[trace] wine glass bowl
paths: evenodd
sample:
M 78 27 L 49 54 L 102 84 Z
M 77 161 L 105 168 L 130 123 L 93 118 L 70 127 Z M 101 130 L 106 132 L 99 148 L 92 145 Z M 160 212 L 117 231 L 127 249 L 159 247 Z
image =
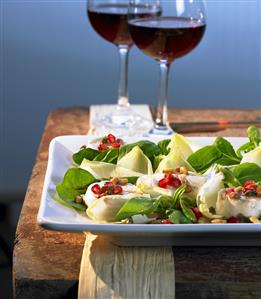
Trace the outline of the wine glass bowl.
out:
M 106 40 L 118 46 L 125 46 L 130 48 L 133 44 L 132 39 L 129 32 L 128 25 L 128 3 L 111 1 L 99 1 L 98 3 L 94 1 L 89 1 L 89 5 L 87 13 L 91 24 L 94 30 L 102 37 Z
M 154 129 L 153 128 L 152 133 L 159 134 L 171 134 L 173 132 L 169 126 L 167 109 L 169 68 L 173 61 L 191 52 L 200 42 L 204 34 L 206 27 L 206 21 L 203 1 L 197 0 L 164 0 L 160 1 L 154 0 L 155 5 L 161 5 L 161 15 L 143 16 L 136 17 L 133 13 L 138 5 L 150 5 L 154 1 L 143 0 L 130 0 L 129 11 L 129 29 L 132 39 L 138 48 L 145 54 L 153 58 L 159 63 L 160 69 L 160 89 Z

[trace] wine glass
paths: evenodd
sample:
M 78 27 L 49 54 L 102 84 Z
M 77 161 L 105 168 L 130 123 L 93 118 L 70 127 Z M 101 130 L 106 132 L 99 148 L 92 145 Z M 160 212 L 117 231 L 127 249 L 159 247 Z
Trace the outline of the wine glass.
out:
M 152 121 L 139 115 L 132 110 L 128 98 L 128 57 L 129 51 L 133 44 L 133 42 L 129 32 L 128 23 L 128 10 L 129 0 L 89 0 L 87 6 L 87 13 L 91 24 L 94 29 L 101 37 L 117 46 L 120 58 L 120 74 L 118 92 L 118 97 L 117 108 L 112 112 L 98 119 L 96 126 L 101 126 L 111 131 L 119 132 L 122 130 L 126 132 L 133 128 L 136 131 L 145 131 L 152 127 Z M 138 5 L 133 13 L 137 16 L 148 16 L 159 13 L 154 5 L 143 6 L 141 7 Z
M 135 0 L 129 0 L 129 29 L 132 39 L 138 48 L 145 54 L 153 58 L 158 62 L 160 70 L 160 84 L 157 109 L 154 127 L 151 132 L 153 134 L 168 135 L 174 132 L 169 126 L 167 105 L 168 97 L 168 84 L 169 70 L 171 65 L 174 60 L 183 56 L 189 53 L 198 45 L 204 34 L 206 27 L 206 23 L 204 5 L 203 1 L 199 0 Z M 161 16 L 135 16 L 136 7 L 140 5 L 152 5 L 152 1 L 157 5 L 161 5 Z

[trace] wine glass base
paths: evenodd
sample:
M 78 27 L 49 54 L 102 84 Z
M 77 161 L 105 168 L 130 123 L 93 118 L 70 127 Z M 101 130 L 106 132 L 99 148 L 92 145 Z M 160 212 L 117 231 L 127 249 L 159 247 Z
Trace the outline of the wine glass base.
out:
M 170 126 L 166 125 L 168 126 L 159 126 L 155 125 L 149 132 L 149 135 L 162 135 L 164 136 L 169 135 L 173 135 L 175 133 Z
M 142 116 L 132 110 L 130 106 L 124 107 L 119 106 L 111 113 L 103 116 L 95 120 L 95 127 L 98 128 L 96 132 L 101 132 L 101 134 L 114 133 L 118 135 L 129 136 L 142 135 L 146 132 L 148 132 L 152 129 L 153 125 L 153 121 Z

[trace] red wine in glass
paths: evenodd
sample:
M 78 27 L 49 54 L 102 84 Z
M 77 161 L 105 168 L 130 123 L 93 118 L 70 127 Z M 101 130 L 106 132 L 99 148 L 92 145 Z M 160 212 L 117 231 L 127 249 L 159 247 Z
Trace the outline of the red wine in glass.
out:
M 131 47 L 133 43 L 131 36 L 129 32 L 128 23 L 128 4 L 102 4 L 92 9 L 88 9 L 88 16 L 93 28 L 95 29 L 98 34 L 108 41 L 117 45 L 127 45 Z M 139 6 L 135 15 L 137 17 L 149 17 L 156 16 L 160 14 L 159 10 L 152 11 L 144 6 Z
M 129 47 L 132 45 L 132 41 L 131 37 L 129 33 L 128 25 L 127 20 L 128 22 L 128 6 L 123 4 L 102 4 L 92 9 L 88 9 L 88 16 L 92 26 L 98 34 L 108 41 L 113 43 L 117 45 L 128 45 Z
M 190 52 L 198 45 L 204 34 L 206 25 L 200 21 L 194 19 L 178 17 L 163 17 L 159 18 L 138 18 L 129 21 L 129 29 L 133 40 L 139 49 L 140 49 L 146 54 L 157 60 L 164 60 L 170 63 L 175 59 L 183 56 Z

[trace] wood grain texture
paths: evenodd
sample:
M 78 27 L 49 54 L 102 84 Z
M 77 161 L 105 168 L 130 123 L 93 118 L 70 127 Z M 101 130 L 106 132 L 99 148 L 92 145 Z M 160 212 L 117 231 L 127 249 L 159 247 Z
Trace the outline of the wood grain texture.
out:
M 175 277 L 174 259 L 171 247 L 119 247 L 105 241 L 104 238 L 90 235 L 86 239 L 82 258 L 79 285 L 79 290 L 78 299 L 85 299 L 89 298 L 100 299 L 118 299 L 166 298 L 175 298 Z
M 48 157 L 48 147 L 51 140 L 54 136 L 73 134 L 85 134 L 88 130 L 88 108 L 70 108 L 68 109 L 60 109 L 50 114 L 48 118 L 28 187 L 17 229 L 14 251 L 13 272 L 15 297 L 19 299 L 42 298 L 46 299 L 53 298 L 76 298 L 76 293 L 81 259 L 85 238 L 84 234 L 67 233 L 44 230 L 37 225 L 36 220 Z M 216 247 L 212 248 L 200 247 L 178 247 L 173 249 L 175 253 L 176 298 L 260 298 L 261 284 L 261 253 L 259 247 L 243 248 L 236 248 Z M 237 120 L 244 119 L 253 119 L 261 115 L 261 110 L 193 110 L 177 109 L 171 110 L 170 117 L 171 121 L 215 120 L 225 118 Z M 245 136 L 245 130 L 232 128 L 213 134 L 195 134 L 193 135 L 224 136 Z

